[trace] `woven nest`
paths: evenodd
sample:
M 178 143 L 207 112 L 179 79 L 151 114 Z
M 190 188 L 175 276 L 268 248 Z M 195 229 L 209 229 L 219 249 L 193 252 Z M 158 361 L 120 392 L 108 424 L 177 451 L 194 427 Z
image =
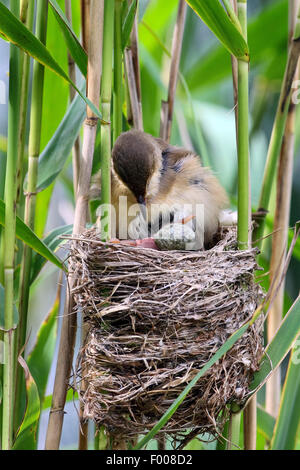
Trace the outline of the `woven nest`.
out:
M 196 374 L 234 331 L 250 319 L 263 297 L 259 285 L 254 282 L 254 271 L 257 267 L 255 259 L 257 252 L 253 249 L 242 251 L 236 249 L 236 228 L 222 230 L 221 239 L 212 249 L 205 251 L 160 251 L 112 243 L 101 243 L 94 229 L 87 231 L 77 239 L 72 241 L 70 263 L 70 271 L 76 280 L 73 292 L 76 304 L 89 326 L 89 330 L 85 346 L 80 354 L 80 378 L 85 380 L 86 390 L 80 395 L 84 406 L 84 416 L 94 420 L 98 426 L 104 425 L 109 432 L 127 439 L 150 430 Z M 208 432 L 215 435 L 221 432 L 224 421 L 225 411 L 230 403 L 244 404 L 249 392 L 249 384 L 263 351 L 262 342 L 262 320 L 258 319 L 223 357 L 202 376 L 161 432 L 178 439 L 188 432 L 193 435 Z

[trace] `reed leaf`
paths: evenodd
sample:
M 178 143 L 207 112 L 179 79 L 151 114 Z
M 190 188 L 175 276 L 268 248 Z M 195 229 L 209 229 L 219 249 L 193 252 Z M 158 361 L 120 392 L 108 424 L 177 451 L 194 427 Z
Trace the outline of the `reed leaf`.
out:
M 133 26 L 136 13 L 137 9 L 137 0 L 133 0 L 130 5 L 128 9 L 128 11 L 122 25 L 122 50 L 124 51 L 130 37 L 130 34 Z
M 68 20 L 56 0 L 48 0 L 58 24 L 64 36 L 66 44 L 75 62 L 79 68 L 84 77 L 87 73 L 87 57 L 86 53 L 81 45 Z
M 85 106 L 80 97 L 77 96 L 70 105 L 64 117 L 53 136 L 39 157 L 38 167 L 37 192 L 41 191 L 45 189 L 55 180 L 62 170 L 72 149 L 84 120 L 85 116 Z M 25 188 L 26 190 L 27 181 L 25 181 Z
M 60 236 L 65 235 L 70 235 L 72 232 L 73 225 L 67 225 L 65 226 L 59 227 L 53 230 L 43 239 L 43 243 L 53 252 L 55 252 L 57 248 L 66 241 Z M 37 253 L 33 253 L 32 262 L 32 266 L 30 282 L 31 284 L 34 282 L 47 261 L 44 257 Z
M 25 414 L 20 427 L 17 433 L 15 441 L 13 445 L 14 450 L 36 450 L 36 433 L 39 419 L 40 415 L 40 402 L 38 390 L 37 386 L 31 374 L 28 366 L 23 358 L 19 355 L 19 362 L 23 369 L 24 370 L 26 386 L 26 393 L 27 401 L 26 405 Z
M 56 61 L 45 46 L 2 4 L 0 2 L 0 32 L 2 32 L 10 42 L 16 45 L 42 64 L 60 76 L 70 84 L 71 84 L 81 97 L 92 110 L 98 118 L 102 121 L 102 116 L 98 109 L 77 87 L 69 78 L 68 76 Z
M 264 437 L 269 444 L 271 441 L 274 430 L 275 422 L 275 418 L 268 413 L 262 406 L 258 405 L 257 408 L 257 426 L 258 432 L 260 432 Z
M 246 42 L 243 36 L 241 27 L 237 27 L 238 22 L 232 22 L 231 20 L 218 0 L 210 0 L 209 2 L 206 0 L 186 0 L 190 6 L 211 30 L 225 47 L 226 47 L 229 52 L 239 59 L 248 62 L 249 60 L 249 50 Z
M 42 240 L 40 240 L 34 232 L 17 216 L 16 221 L 16 237 L 21 240 L 47 260 L 51 262 L 61 269 L 66 270 L 63 263 L 46 245 Z M 5 203 L 0 199 L 0 225 L 5 226 Z
M 300 378 L 299 367 L 300 361 L 299 346 L 300 342 L 298 337 L 298 339 L 295 346 L 291 352 L 287 373 L 282 393 L 279 411 L 275 426 L 274 433 L 272 437 L 271 446 L 271 450 L 291 450 L 296 448 L 297 432 L 299 428 L 300 416 L 300 410 L 299 406 L 300 400 Z
M 35 381 L 38 391 L 41 403 L 43 402 L 44 398 L 50 370 L 54 354 L 57 335 L 57 325 L 60 302 L 60 293 L 61 289 L 59 284 L 57 295 L 50 311 L 41 326 L 38 332 L 35 345 L 27 359 L 27 363 L 31 373 Z
M 260 369 L 254 375 L 250 388 L 253 393 L 262 387 L 272 372 L 274 370 L 279 366 L 290 350 L 293 344 L 300 332 L 300 325 L 299 321 L 300 311 L 300 295 L 298 297 L 282 321 L 280 326 L 274 338 L 268 345 L 260 362 Z

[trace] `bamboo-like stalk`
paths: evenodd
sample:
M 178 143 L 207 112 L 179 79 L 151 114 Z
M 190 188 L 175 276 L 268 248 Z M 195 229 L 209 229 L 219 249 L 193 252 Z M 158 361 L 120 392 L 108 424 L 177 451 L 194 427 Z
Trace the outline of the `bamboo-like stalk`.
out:
M 233 404 L 229 422 L 228 431 L 228 439 L 226 449 L 229 450 L 239 450 L 240 427 L 241 421 L 241 415 L 240 411 L 234 412 L 234 406 Z
M 49 419 L 46 439 L 45 448 L 54 450 L 59 448 L 63 422 L 64 410 L 69 378 L 71 371 L 76 333 L 76 315 L 74 312 L 74 303 L 72 295 L 72 289 L 76 280 L 69 275 L 69 287 L 67 291 L 60 341 L 53 395 Z M 98 119 L 91 110 L 87 106 L 87 115 L 84 126 L 82 156 L 80 168 L 78 187 L 73 230 L 73 235 L 79 235 L 85 228 L 87 217 L 87 205 L 89 194 L 91 173 Z M 97 106 L 99 105 L 100 93 L 100 82 L 102 70 L 102 50 L 103 28 L 104 0 L 91 0 L 90 9 L 90 35 L 88 59 L 88 77 L 87 90 L 88 98 Z
M 89 39 L 90 35 L 90 6 L 91 0 L 81 0 L 81 14 L 82 34 L 82 43 L 83 47 L 88 54 Z
M 115 16 L 114 39 L 114 79 L 113 102 L 113 143 L 117 138 L 122 132 L 122 74 L 122 0 L 115 0 Z
M 107 122 L 101 126 L 101 204 L 110 204 L 111 200 L 111 127 L 110 123 L 111 115 L 112 83 L 112 69 L 113 65 L 112 61 L 113 55 L 114 33 L 114 9 L 111 1 L 105 0 L 104 27 L 103 52 L 102 56 L 103 62 L 103 71 L 101 85 L 101 103 L 103 120 Z M 102 239 L 108 239 L 110 234 L 109 220 L 106 227 L 101 227 L 101 235 Z
M 104 0 L 103 42 L 102 57 L 102 67 L 103 71 L 101 79 L 101 106 L 102 116 L 105 123 L 101 127 L 101 204 L 110 204 L 111 196 L 111 180 L 110 176 L 111 148 L 111 124 L 110 126 L 111 112 L 112 80 L 112 66 L 114 35 L 114 6 L 111 0 Z M 85 450 L 87 447 L 87 439 L 88 423 L 82 418 L 83 414 L 83 406 L 81 403 L 80 410 L 80 414 L 81 420 L 78 450 Z M 100 218 L 98 228 L 101 233 L 101 238 L 105 240 L 110 238 L 110 214 L 103 214 L 106 220 L 106 226 L 103 228 Z M 82 324 L 82 345 L 85 342 L 87 331 L 86 325 Z M 86 385 L 82 380 L 81 387 L 81 392 L 85 390 Z
M 249 110 L 248 83 L 248 63 L 238 59 L 238 146 L 238 233 L 238 242 L 241 249 L 248 249 L 249 241 L 249 220 L 250 216 L 249 205 L 250 196 L 249 165 L 249 135 L 248 114 Z M 247 41 L 247 0 L 240 0 L 237 2 L 238 10 L 238 16 L 242 29 L 243 35 Z
M 13 430 L 14 396 L 14 369 L 15 371 L 14 338 L 15 335 L 13 313 L 14 309 L 14 265 L 16 210 L 16 171 L 18 147 L 19 110 L 20 100 L 19 63 L 19 50 L 15 45 L 10 45 L 10 62 L 9 71 L 10 75 L 9 88 L 8 121 L 8 141 L 5 186 L 5 201 L 6 205 L 5 216 L 4 243 L 4 285 L 5 289 L 4 320 L 5 331 L 3 332 L 5 360 L 3 366 L 2 431 L 2 450 L 9 450 L 12 444 Z M 11 12 L 17 16 L 19 15 L 19 0 L 10 0 L 10 6 Z
M 20 102 L 20 114 L 19 137 L 17 164 L 17 203 L 19 203 L 21 194 L 23 175 L 22 171 L 23 167 L 25 145 L 26 127 L 26 121 L 28 105 L 29 76 L 30 74 L 30 55 L 21 52 L 20 70 L 22 70 L 21 79 Z M 28 0 L 22 0 L 20 7 L 20 21 L 25 24 L 27 28 L 31 31 L 33 27 L 34 13 L 34 9 L 35 3 Z
M 80 137 L 78 136 L 75 141 L 72 151 L 73 180 L 74 194 L 76 199 L 78 183 L 80 163 Z M 68 66 L 69 76 L 73 83 L 76 83 L 76 76 L 75 63 L 73 57 L 68 50 Z M 72 23 L 72 13 L 71 0 L 65 0 L 65 11 L 66 17 L 71 25 Z M 72 102 L 75 96 L 75 92 L 74 88 L 70 84 L 70 101 Z
M 35 60 L 33 70 L 33 76 L 32 95 L 30 119 L 29 148 L 28 171 L 28 183 L 27 192 L 25 198 L 25 209 L 24 222 L 32 229 L 34 229 L 35 217 L 36 189 L 38 170 L 38 159 L 40 152 L 41 129 L 44 81 L 44 66 Z M 26 341 L 26 334 L 28 307 L 29 297 L 32 251 L 29 246 L 25 245 L 23 251 L 20 273 L 19 296 L 19 311 L 18 342 L 17 347 L 19 352 Z M 36 36 L 44 45 L 46 42 L 48 7 L 48 2 L 44 0 L 37 3 Z M 22 369 L 18 367 L 16 380 L 17 386 L 16 413 L 18 413 L 20 404 L 22 376 Z M 16 419 L 18 422 L 18 417 L 16 414 Z
M 256 446 L 257 424 L 257 399 L 256 395 L 253 395 L 247 404 L 244 410 L 243 416 L 244 422 L 243 420 L 244 434 L 244 450 L 256 450 Z
M 140 75 L 139 51 L 138 44 L 138 7 L 136 14 L 132 31 L 130 37 L 130 47 L 132 55 L 132 62 L 134 73 L 137 98 L 139 111 L 139 120 L 141 123 L 141 130 L 143 130 L 142 104 L 141 82 Z
M 272 243 L 272 251 L 270 265 L 270 284 L 274 285 L 274 280 L 277 276 L 281 277 L 284 266 L 284 254 L 287 248 L 287 237 L 288 233 L 291 198 L 293 167 L 295 132 L 295 118 L 296 114 L 295 104 L 290 103 L 287 118 L 280 156 L 279 163 L 277 181 L 277 191 Z M 266 409 L 271 415 L 276 416 L 279 408 L 281 387 L 281 380 L 280 368 L 277 368 L 271 376 L 266 385 Z M 270 342 L 281 322 L 283 311 L 284 289 L 284 282 L 283 282 L 274 300 L 269 312 L 267 320 L 267 332 L 268 342 Z M 300 4 L 299 0 L 290 0 L 289 17 L 289 47 L 291 44 L 294 33 L 297 16 Z M 295 76 L 297 78 L 297 70 Z
M 175 97 L 181 53 L 186 11 L 187 6 L 185 0 L 180 0 L 178 8 L 177 18 L 174 30 L 172 44 L 171 60 L 167 102 L 162 102 L 162 114 L 160 132 L 160 137 L 169 142 L 170 140 Z
M 24 154 L 25 148 L 26 122 L 28 106 L 29 79 L 30 73 L 30 56 L 22 52 L 21 53 L 21 57 L 20 70 L 22 70 L 20 96 L 20 109 L 19 140 L 17 160 L 16 180 L 17 190 L 16 199 L 18 205 L 20 203 L 23 178 Z M 19 425 L 21 413 L 21 398 L 23 390 L 23 370 L 17 363 L 15 393 L 14 427 L 15 431 Z M 30 2 L 27 0 L 22 0 L 20 7 L 20 19 L 31 32 L 33 26 L 34 15 L 35 7 L 35 2 Z M 25 337 L 26 325 L 22 318 L 22 313 L 20 310 L 20 323 L 16 333 L 15 350 L 16 358 L 25 341 L 24 338 Z
M 238 164 L 238 233 L 237 233 L 239 249 L 247 249 L 249 245 L 250 227 L 250 202 L 249 151 L 249 124 L 248 120 L 249 110 L 249 88 L 248 77 L 249 71 L 248 63 L 239 59 L 237 62 L 237 84 L 234 85 L 237 89 L 237 95 L 238 109 L 236 110 L 237 124 L 237 142 Z M 228 449 L 237 449 L 239 444 L 240 424 L 241 412 L 235 413 L 233 404 L 229 427 L 229 440 Z M 247 42 L 247 0 L 237 0 L 237 11 L 238 17 L 244 38 Z M 235 15 L 233 7 L 232 14 Z
M 288 58 L 278 104 L 269 145 L 261 192 L 257 214 L 257 226 L 254 231 L 253 238 L 257 246 L 261 246 L 265 225 L 265 217 L 268 211 L 272 185 L 275 176 L 287 119 L 291 95 L 292 86 L 298 62 L 300 51 L 300 7 L 297 14 L 297 21 L 295 31 L 289 49 Z
M 235 118 L 236 130 L 236 140 L 238 137 L 238 62 L 235 56 L 231 54 L 232 72 L 233 83 L 234 103 Z M 230 0 L 231 6 L 235 14 L 237 15 L 237 0 Z
M 143 125 L 141 109 L 141 103 L 139 100 L 137 91 L 135 71 L 134 68 L 132 52 L 131 48 L 126 48 L 124 54 L 126 75 L 129 93 L 130 100 L 130 104 L 134 128 L 141 130 L 143 130 Z
M 87 53 L 88 53 L 90 37 L 90 0 L 81 0 L 81 20 L 82 40 L 82 44 Z M 78 450 L 86 450 L 88 446 L 88 431 L 89 423 L 83 419 L 83 406 L 80 402 L 79 418 L 80 422 L 79 425 L 79 429 Z M 81 324 L 81 344 L 84 344 L 86 333 L 85 329 L 83 324 Z M 73 180 L 75 200 L 78 186 L 78 178 L 76 184 Z M 88 93 L 88 80 L 86 83 L 86 93 Z M 82 382 L 81 391 L 82 393 L 84 390 L 84 385 Z M 73 173 L 75 177 L 74 162 L 73 160 Z M 77 169 L 80 170 L 80 164 Z M 89 217 L 89 212 L 86 216 Z M 76 192 L 75 189 L 75 184 L 76 186 Z M 79 174 L 76 176 L 79 177 Z M 75 328 L 75 326 L 72 327 Z

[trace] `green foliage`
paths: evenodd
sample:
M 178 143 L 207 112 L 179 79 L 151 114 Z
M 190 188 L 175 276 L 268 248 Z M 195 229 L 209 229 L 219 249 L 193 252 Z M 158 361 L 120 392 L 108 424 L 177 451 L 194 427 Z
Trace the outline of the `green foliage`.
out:
M 51 310 L 42 324 L 38 333 L 34 347 L 27 359 L 27 363 L 37 387 L 41 403 L 43 403 L 45 394 L 46 387 L 55 349 L 57 333 L 57 324 L 60 302 L 60 296 L 58 295 Z
M 86 53 L 82 47 L 66 17 L 58 4 L 56 0 L 49 0 L 56 19 L 61 30 L 64 36 L 68 49 L 73 57 L 74 60 L 78 66 L 84 77 L 87 73 L 87 57 Z
M 260 367 L 259 371 L 255 373 L 250 387 L 253 392 L 258 390 L 265 382 L 274 369 L 278 367 L 289 352 L 300 332 L 300 324 L 299 320 L 300 310 L 300 298 L 299 296 L 293 305 L 282 321 L 281 325 L 272 341 L 268 345 L 260 362 Z
M 271 450 L 287 450 L 296 449 L 298 430 L 299 430 L 300 416 L 300 410 L 299 406 L 300 398 L 300 379 L 299 366 L 300 362 L 299 349 L 299 337 L 295 345 L 291 352 L 288 369 L 282 394 L 281 403 L 271 443 Z
M 53 136 L 39 157 L 38 172 L 37 191 L 41 191 L 47 188 L 56 178 L 62 170 L 72 149 L 85 117 L 85 106 L 79 95 L 78 97 L 77 95 L 71 104 Z
M 26 405 L 25 414 L 20 427 L 17 433 L 13 448 L 15 450 L 32 450 L 36 449 L 37 437 L 36 435 L 38 423 L 40 415 L 40 401 L 37 386 L 24 359 L 20 355 L 19 362 L 23 369 L 24 370 L 26 386 L 26 397 L 27 401 Z
M 16 222 L 16 236 L 21 240 L 46 259 L 62 269 L 65 269 L 62 262 L 59 259 L 36 235 L 18 216 Z M 0 225 L 5 225 L 5 203 L 0 199 Z
M 59 75 L 71 85 L 72 85 L 82 98 L 99 118 L 102 119 L 101 113 L 99 111 L 90 101 L 77 87 L 70 79 L 68 76 L 52 56 L 47 49 L 23 24 L 0 2 L 0 31 L 4 34 L 8 40 L 22 49 L 43 65 Z
M 232 54 L 238 58 L 247 62 L 249 61 L 249 49 L 243 35 L 241 27 L 238 21 L 235 24 L 228 16 L 218 0 L 211 0 L 208 2 L 205 0 L 187 0 L 187 2 L 191 7 L 207 25 L 228 50 Z

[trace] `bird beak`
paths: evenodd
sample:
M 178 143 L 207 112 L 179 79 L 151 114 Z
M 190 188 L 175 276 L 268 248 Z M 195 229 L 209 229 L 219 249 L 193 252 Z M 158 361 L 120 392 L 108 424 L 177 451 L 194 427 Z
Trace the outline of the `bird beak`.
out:
M 138 199 L 138 201 L 141 213 L 144 219 L 147 220 L 147 215 L 146 202 L 144 197 L 143 196 L 139 196 Z

